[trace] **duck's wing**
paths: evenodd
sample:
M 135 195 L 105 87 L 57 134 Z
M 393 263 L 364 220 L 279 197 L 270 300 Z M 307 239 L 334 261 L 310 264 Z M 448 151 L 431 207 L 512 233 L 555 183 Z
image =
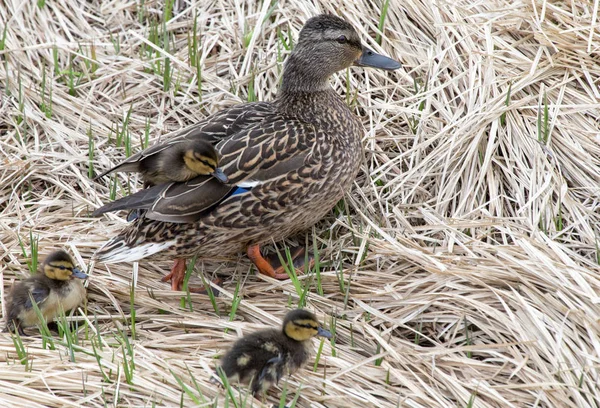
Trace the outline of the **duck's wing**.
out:
M 199 176 L 189 181 L 180 183 L 176 182 L 167 183 L 144 189 L 115 201 L 107 204 L 94 211 L 93 216 L 98 216 L 105 213 L 121 210 L 144 210 L 142 214 L 146 218 L 163 221 L 182 223 L 195 221 L 202 213 L 225 198 L 234 190 L 236 186 L 226 185 L 210 176 Z M 199 190 L 203 194 L 198 194 Z
M 292 173 L 304 166 L 317 133 L 313 126 L 296 120 L 285 119 L 278 115 L 266 118 L 263 122 L 249 129 L 245 129 L 217 146 L 222 156 L 220 166 L 231 181 L 226 185 L 209 176 L 199 176 L 189 181 L 168 183 L 146 189 L 106 205 L 95 211 L 93 215 L 124 209 L 145 209 L 144 216 L 152 220 L 183 223 L 194 222 L 212 208 L 228 198 L 240 194 L 252 194 L 256 187 Z
M 253 102 L 234 106 L 220 111 L 208 117 L 201 122 L 172 134 L 164 142 L 158 143 L 131 156 L 116 166 L 111 168 L 94 178 L 98 179 L 108 174 L 116 171 L 127 172 L 140 172 L 144 161 L 170 149 L 176 144 L 198 140 L 202 140 L 214 145 L 221 140 L 234 134 L 262 120 L 265 116 L 273 113 L 273 104 L 266 102 Z

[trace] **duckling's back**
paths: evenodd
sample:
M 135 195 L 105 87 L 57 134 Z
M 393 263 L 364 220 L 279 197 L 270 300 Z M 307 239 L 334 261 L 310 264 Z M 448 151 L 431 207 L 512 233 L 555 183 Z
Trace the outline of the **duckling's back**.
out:
M 299 342 L 291 339 L 283 334 L 281 330 L 271 329 L 253 333 L 238 340 L 221 360 L 221 367 L 230 380 L 250 384 L 254 394 L 266 391 L 271 385 L 276 384 L 283 375 L 292 374 L 309 359 L 310 353 L 306 342 Z

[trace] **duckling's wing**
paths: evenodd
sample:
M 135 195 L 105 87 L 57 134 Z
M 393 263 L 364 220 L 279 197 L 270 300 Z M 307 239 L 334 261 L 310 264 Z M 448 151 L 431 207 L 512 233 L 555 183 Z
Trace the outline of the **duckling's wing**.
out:
M 262 369 L 258 377 L 259 383 L 266 382 L 277 384 L 283 375 L 285 365 L 285 361 L 281 354 L 268 360 Z
M 42 304 L 48 297 L 50 292 L 49 288 L 45 286 L 34 286 L 28 294 L 28 296 L 25 301 L 24 305 L 26 309 L 30 309 L 33 307 L 32 298 L 36 303 L 38 305 Z
M 94 178 L 95 180 L 115 171 L 130 172 L 141 172 L 146 166 L 142 163 L 152 157 L 169 150 L 179 143 L 200 140 L 213 144 L 261 120 L 266 115 L 273 112 L 273 104 L 266 102 L 257 102 L 238 105 L 220 111 L 208 117 L 201 122 L 167 136 L 166 140 L 145 149 L 131 156 L 116 166 L 111 168 Z

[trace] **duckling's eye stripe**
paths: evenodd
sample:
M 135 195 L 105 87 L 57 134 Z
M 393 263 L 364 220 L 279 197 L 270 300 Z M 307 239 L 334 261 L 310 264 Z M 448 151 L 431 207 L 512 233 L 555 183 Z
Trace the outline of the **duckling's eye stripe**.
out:
M 296 325 L 300 327 L 307 328 L 311 329 L 316 330 L 319 328 L 317 327 L 316 327 L 310 324 L 305 324 L 295 323 Z
M 199 161 L 203 164 L 208 167 L 214 167 L 214 163 L 208 161 L 200 158 L 198 158 L 198 162 Z
M 50 263 L 50 267 L 51 266 L 58 269 L 63 270 L 67 269 L 68 268 L 63 265 L 58 265 Z

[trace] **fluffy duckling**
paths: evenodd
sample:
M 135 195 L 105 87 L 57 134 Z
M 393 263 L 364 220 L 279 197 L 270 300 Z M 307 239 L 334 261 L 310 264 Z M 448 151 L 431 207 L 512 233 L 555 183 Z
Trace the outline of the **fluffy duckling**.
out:
M 333 337 L 330 332 L 320 327 L 316 316 L 311 312 L 301 309 L 291 310 L 286 316 L 281 329 L 268 329 L 255 332 L 239 339 L 223 357 L 221 363 L 221 368 L 230 381 L 238 381 L 242 383 L 249 384 L 254 395 L 258 396 L 267 391 L 272 385 L 277 384 L 280 378 L 285 374 L 291 375 L 307 362 L 310 356 L 311 348 L 311 340 L 314 336 Z
M 223 183 L 227 182 L 228 178 L 218 166 L 218 155 L 215 149 L 209 142 L 202 140 L 183 140 L 179 138 L 173 143 L 159 144 L 136 154 L 95 178 L 99 178 L 115 171 L 130 172 L 138 172 L 142 174 L 145 187 L 171 182 L 184 182 L 201 175 L 211 175 Z
M 66 312 L 78 306 L 85 300 L 86 292 L 81 280 L 89 276 L 76 267 L 72 259 L 66 252 L 60 250 L 52 253 L 46 258 L 42 266 L 42 273 L 38 273 L 14 285 L 7 301 L 7 329 L 16 328 L 21 335 L 25 335 L 23 327 L 35 326 L 38 322 L 38 317 L 33 307 L 32 299 L 35 301 L 46 320 L 51 321 L 58 315 L 61 307 Z

